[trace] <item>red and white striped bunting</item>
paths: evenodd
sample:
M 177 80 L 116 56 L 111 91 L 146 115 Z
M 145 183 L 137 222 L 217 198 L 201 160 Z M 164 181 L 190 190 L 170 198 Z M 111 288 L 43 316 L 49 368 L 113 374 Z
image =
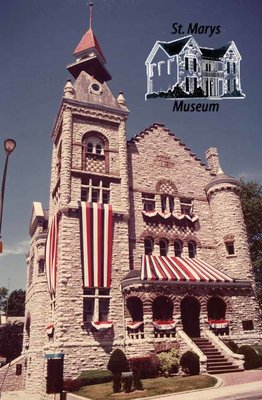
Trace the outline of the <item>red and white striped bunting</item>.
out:
M 143 255 L 142 257 L 141 280 L 154 281 L 178 281 L 201 282 L 233 282 L 233 279 L 222 272 L 211 266 L 204 261 L 199 259 L 182 257 L 156 256 Z
M 82 255 L 83 275 L 84 287 L 88 288 L 93 287 L 101 287 L 110 288 L 111 280 L 112 245 L 113 229 L 113 219 L 112 206 L 108 204 L 82 202 L 80 203 L 81 215 L 81 245 Z
M 131 322 L 127 323 L 127 328 L 132 329 L 130 330 L 135 330 L 142 326 L 144 322 L 142 321 L 139 321 L 135 322 Z
M 172 321 L 153 321 L 153 325 L 155 329 L 160 330 L 171 330 L 175 328 L 176 326 L 176 321 L 170 320 Z
M 55 296 L 56 285 L 57 261 L 58 239 L 58 212 L 53 217 L 49 229 L 46 244 L 46 252 L 45 256 L 46 262 L 46 270 L 48 287 L 51 297 Z
M 106 330 L 112 328 L 113 324 L 113 321 L 92 321 L 91 324 L 95 329 L 99 331 L 102 330 Z

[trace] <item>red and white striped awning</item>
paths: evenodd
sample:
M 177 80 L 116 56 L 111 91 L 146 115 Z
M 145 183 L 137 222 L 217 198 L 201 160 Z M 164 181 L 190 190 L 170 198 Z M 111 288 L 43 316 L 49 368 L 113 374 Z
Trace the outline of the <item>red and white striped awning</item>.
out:
M 213 267 L 204 261 L 196 258 L 178 257 L 143 255 L 142 257 L 141 280 L 148 281 L 162 281 L 209 282 L 233 282 L 234 280 L 222 272 Z

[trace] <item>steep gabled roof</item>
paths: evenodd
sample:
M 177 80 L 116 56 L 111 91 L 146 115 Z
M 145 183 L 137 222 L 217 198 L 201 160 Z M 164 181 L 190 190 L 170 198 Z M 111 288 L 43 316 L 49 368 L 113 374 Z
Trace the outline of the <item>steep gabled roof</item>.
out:
M 200 47 L 201 52 L 202 52 L 204 60 L 205 59 L 218 60 L 225 55 L 226 52 L 232 43 L 233 42 L 230 42 L 226 44 L 226 45 L 216 49 Z
M 100 46 L 91 28 L 89 28 L 87 32 L 86 32 L 77 46 L 73 53 L 75 55 L 77 55 L 89 49 L 95 48 L 101 57 L 104 63 L 106 62 L 106 61 Z
M 161 129 L 168 133 L 167 134 L 171 136 L 175 142 L 178 142 L 179 146 L 184 147 L 185 151 L 189 153 L 190 156 L 198 162 L 203 167 L 208 171 L 210 172 L 210 168 L 198 158 L 194 152 L 192 152 L 190 148 L 186 147 L 186 145 L 169 130 L 164 124 L 160 123 L 154 123 L 154 124 L 147 128 L 143 131 L 138 134 L 134 137 L 127 141 L 128 145 L 133 143 L 138 142 L 144 138 L 147 135 L 151 133 L 156 129 Z
M 169 42 L 158 42 L 160 46 L 164 49 L 169 56 L 173 56 L 180 53 L 183 48 L 186 44 L 192 37 L 193 36 L 189 36 Z

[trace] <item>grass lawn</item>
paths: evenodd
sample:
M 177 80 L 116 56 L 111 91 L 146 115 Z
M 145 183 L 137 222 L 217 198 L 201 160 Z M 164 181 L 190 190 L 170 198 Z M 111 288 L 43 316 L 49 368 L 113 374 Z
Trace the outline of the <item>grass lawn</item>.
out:
M 217 382 L 216 378 L 205 375 L 197 375 L 199 376 L 183 377 L 171 377 L 169 378 L 161 377 L 153 379 L 149 379 L 143 380 L 144 391 L 136 391 L 129 393 L 123 393 L 113 394 L 112 386 L 112 382 L 96 385 L 92 385 L 81 388 L 76 394 L 81 396 L 88 397 L 95 400 L 106 400 L 110 399 L 115 400 L 129 400 L 133 399 L 172 393 L 177 392 L 200 389 L 214 386 Z

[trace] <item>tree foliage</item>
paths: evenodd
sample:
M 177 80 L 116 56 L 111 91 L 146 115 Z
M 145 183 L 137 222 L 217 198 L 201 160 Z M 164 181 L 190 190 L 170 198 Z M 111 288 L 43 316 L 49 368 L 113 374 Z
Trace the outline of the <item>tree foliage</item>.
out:
M 241 192 L 240 194 L 246 227 L 252 262 L 254 267 L 262 267 L 262 185 L 253 181 L 246 182 L 241 178 Z
M 17 290 L 15 290 L 9 295 L 8 300 L 8 304 L 7 315 L 10 316 L 24 316 L 25 308 L 25 291 L 21 289 Z
M 20 355 L 22 350 L 23 332 L 23 323 L 15 323 L 13 324 L 9 323 L 0 327 L 0 354 L 6 358 L 8 363 L 9 362 L 16 358 Z
M 8 293 L 8 289 L 4 287 L 1 287 L 0 290 L 0 313 L 4 313 L 5 314 L 7 298 Z

